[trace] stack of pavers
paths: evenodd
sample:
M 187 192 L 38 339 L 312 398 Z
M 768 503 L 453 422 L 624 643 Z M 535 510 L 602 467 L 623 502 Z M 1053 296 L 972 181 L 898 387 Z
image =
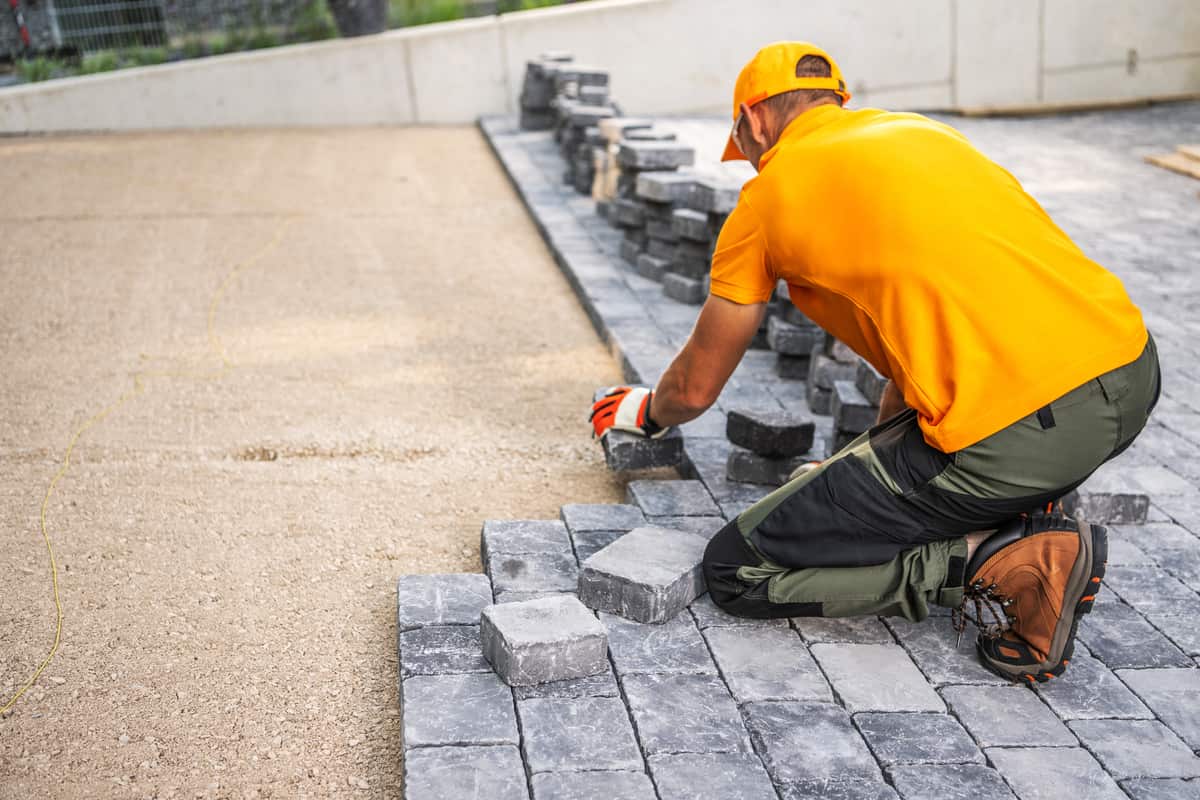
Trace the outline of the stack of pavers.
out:
M 628 130 L 617 147 L 616 164 L 618 171 L 616 194 L 609 211 L 609 222 L 622 230 L 624 237 L 619 254 L 629 265 L 638 266 L 638 257 L 644 253 L 661 260 L 668 260 L 673 256 L 678 239 L 672 225 L 673 200 L 660 198 L 662 193 L 639 194 L 637 185 L 648 174 L 673 173 L 694 163 L 694 149 L 669 139 L 649 138 L 658 135 L 651 129 Z
M 779 486 L 786 482 L 794 471 L 804 463 L 819 459 L 823 456 L 813 452 L 816 425 L 814 419 L 806 413 L 773 409 L 732 409 L 727 413 L 726 436 L 734 446 L 729 453 L 726 469 L 729 481 Z
M 570 68 L 559 68 L 555 75 L 556 95 L 551 103 L 558 117 L 555 133 L 564 161 L 564 183 L 571 185 L 581 194 L 591 194 L 594 177 L 594 150 L 603 143 L 597 125 L 601 120 L 620 115 L 617 107 L 608 100 L 608 73 L 602 70 L 571 65 Z
M 552 52 L 545 53 L 527 63 L 520 99 L 520 109 L 519 124 L 522 130 L 551 130 L 557 125 L 558 117 L 552 105 L 556 92 L 555 77 L 559 69 L 569 65 L 574 59 L 569 53 Z

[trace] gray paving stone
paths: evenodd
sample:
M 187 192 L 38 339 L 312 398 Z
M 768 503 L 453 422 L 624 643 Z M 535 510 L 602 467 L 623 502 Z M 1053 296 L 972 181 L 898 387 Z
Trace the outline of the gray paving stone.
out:
M 932 616 L 921 622 L 915 623 L 899 618 L 889 618 L 886 622 L 922 671 L 936 686 L 950 683 L 965 684 L 1007 684 L 1005 680 L 987 670 L 980 664 L 974 651 L 975 629 L 969 625 L 964 633 L 960 647 L 955 646 L 956 636 L 949 616 Z
M 614 471 L 623 471 L 678 466 L 683 456 L 684 437 L 677 428 L 673 428 L 660 438 L 654 439 L 623 431 L 615 430 L 607 431 L 601 439 L 607 467 Z
M 1070 727 L 1082 743 L 1114 778 L 1167 777 L 1191 778 L 1200 776 L 1200 760 L 1179 737 L 1157 720 L 1081 720 L 1070 723 Z
M 495 600 L 494 604 L 503 604 L 517 602 L 523 602 L 531 600 L 552 597 L 556 597 L 562 595 L 573 595 L 573 592 L 564 591 L 531 591 L 509 590 L 502 590 L 496 592 Z
M 654 756 L 648 759 L 649 768 L 662 800 L 762 800 L 775 797 L 775 790 L 759 758 L 752 754 L 710 753 L 706 754 L 683 754 Z
M 693 480 L 634 480 L 626 486 L 628 502 L 637 505 L 648 516 L 720 516 L 720 512 L 708 491 L 702 482 Z
M 754 619 L 734 616 L 727 613 L 714 604 L 709 594 L 705 593 L 690 604 L 689 609 L 699 628 L 703 630 L 712 627 L 744 627 L 755 628 L 788 627 L 788 619 Z
M 689 305 L 700 305 L 708 294 L 708 284 L 702 279 L 683 275 L 676 271 L 663 273 L 662 280 L 663 294 L 672 300 Z M 673 263 L 672 269 L 679 269 Z
M 841 380 L 854 382 L 857 372 L 857 364 L 850 364 L 835 360 L 819 350 L 815 350 L 811 356 L 810 369 L 807 379 L 810 388 L 828 391 L 832 402 L 832 392 L 835 382 Z
M 1195 750 L 1200 750 L 1200 696 L 1200 669 L 1193 668 L 1187 669 L 1169 669 L 1118 670 L 1117 674 L 1149 707 L 1161 720 Z
M 707 214 L 689 209 L 683 208 L 675 208 L 672 213 L 672 227 L 676 236 L 707 244 L 712 239 L 712 233 Z
M 1200 539 L 1181 526 L 1171 523 L 1150 523 L 1140 526 L 1122 527 L 1117 535 L 1134 543 L 1150 558 L 1194 590 L 1200 591 Z M 1110 564 L 1114 563 L 1110 557 Z
M 1037 686 L 1037 692 L 1060 718 L 1065 720 L 1111 718 L 1148 718 L 1152 716 L 1148 708 L 1101 662 L 1077 647 L 1066 672 L 1058 678 Z
M 1014 796 L 998 772 L 987 766 L 976 764 L 949 764 L 939 765 L 898 766 L 888 770 L 894 786 L 903 800 L 1014 800 Z
M 483 654 L 503 680 L 510 685 L 530 685 L 579 678 L 604 672 L 607 668 L 607 632 L 598 619 L 574 596 L 564 595 L 513 603 L 494 605 L 484 609 L 481 616 L 480 636 Z
M 838 706 L 826 703 L 762 702 L 745 706 L 746 723 L 756 748 L 774 782 L 787 785 L 790 796 L 861 797 L 876 789 L 883 780 L 878 766 L 863 740 L 851 723 L 849 715 Z
M 646 624 L 627 620 L 601 611 L 600 620 L 607 629 L 612 660 L 618 673 L 622 676 L 641 673 L 658 674 L 715 674 L 717 670 L 703 638 L 689 615 L 681 614 L 662 624 Z
M 1064 748 L 1019 747 L 1015 748 L 989 748 L 985 753 L 1021 800 L 1062 800 L 1066 798 L 1085 798 L 1089 800 L 1125 800 L 1124 794 L 1090 754 L 1078 747 Z
M 1131 490 L 1123 485 L 1112 485 L 1103 479 L 1097 480 L 1093 478 L 1083 486 L 1063 498 L 1063 506 L 1066 513 L 1077 518 L 1103 524 L 1139 524 L 1145 522 L 1150 503 L 1149 495 L 1141 491 Z
M 585 677 L 539 684 L 512 687 L 514 696 L 518 700 L 539 698 L 616 697 L 620 694 L 615 675 L 609 665 L 603 672 Z
M 577 589 L 578 569 L 572 549 L 561 552 L 537 552 L 513 555 L 505 554 L 493 554 L 485 562 L 497 597 L 503 592 L 569 592 Z
M 575 549 L 576 559 L 581 564 L 592 555 L 608 546 L 625 534 L 626 530 L 613 530 L 611 531 L 588 531 L 572 534 L 572 539 Z
M 875 425 L 879 410 L 868 401 L 852 380 L 840 380 L 834 382 L 834 388 L 831 400 L 831 411 L 837 430 L 845 432 L 860 433 Z
M 421 628 L 403 632 L 398 635 L 401 676 L 456 674 L 487 672 L 491 669 L 480 653 L 480 630 L 478 625 L 442 625 Z
M 559 520 L 489 520 L 484 522 L 481 533 L 481 558 L 485 563 L 495 555 L 546 554 L 561 554 L 570 551 L 570 543 L 565 525 Z
M 653 516 L 647 518 L 647 526 L 680 530 L 710 539 L 726 525 L 725 518 L 718 516 Z
M 474 573 L 459 574 L 403 575 L 397 581 L 398 630 L 402 632 L 415 628 L 432 625 L 477 625 L 481 608 L 492 603 L 492 590 L 490 582 L 486 575 Z
M 405 754 L 404 773 L 404 800 L 446 800 L 450 798 L 486 798 L 490 800 L 529 800 L 526 777 L 519 750 L 514 746 L 466 746 L 462 747 L 433 747 L 408 750 Z
M 871 364 L 864 359 L 860 359 L 857 363 L 857 369 L 855 379 L 855 385 L 873 406 L 879 406 L 881 402 L 883 393 L 889 380 L 875 369 Z
M 847 710 L 853 713 L 860 711 L 944 711 L 945 707 L 941 699 L 910 659 L 903 648 L 892 644 L 841 644 L 814 644 L 811 649 Z
M 1122 787 L 1132 800 L 1200 800 L 1200 779 L 1187 780 L 1177 779 L 1134 779 L 1121 782 Z
M 662 203 L 680 204 L 686 200 L 693 185 L 697 178 L 693 173 L 681 171 L 676 172 L 668 171 L 650 171 L 638 173 L 636 179 L 636 192 L 639 197 Z
M 866 712 L 854 715 L 854 721 L 879 762 L 884 765 L 982 763 L 985 757 L 956 719 L 946 714 Z
M 792 619 L 792 625 L 808 643 L 835 642 L 889 644 L 895 643 L 895 639 L 890 631 L 878 617 L 835 618 L 813 617 L 797 617 Z
M 640 622 L 662 623 L 673 617 L 705 590 L 701 564 L 706 543 L 702 537 L 680 531 L 649 527 L 635 529 L 584 561 L 579 574 L 579 597 L 588 607 L 616 614 Z
M 484 674 L 417 676 L 405 679 L 402 684 L 403 739 L 405 748 L 446 745 L 516 744 L 519 740 L 511 690 L 495 674 Z
M 684 753 L 751 753 L 751 746 L 736 704 L 719 677 L 710 675 L 631 675 L 621 679 L 644 753 L 648 756 Z
M 1030 691 L 1023 686 L 1009 685 L 1001 687 L 979 686 L 953 686 L 942 689 L 942 695 L 950 709 L 982 747 L 1011 746 L 1072 746 L 1077 743 L 1075 738 L 1060 719 Z
M 1184 652 L 1193 656 L 1200 656 L 1200 618 L 1193 616 L 1152 616 L 1150 620 L 1162 633 Z
M 802 356 L 807 360 L 811 353 L 824 339 L 824 331 L 813 324 L 797 325 L 777 316 L 773 316 L 768 319 L 766 337 L 769 348 L 780 354 L 793 357 Z
M 1111 669 L 1189 666 L 1191 661 L 1175 646 L 1131 607 L 1118 602 L 1101 602 L 1096 604 L 1091 612 L 1083 618 L 1079 626 L 1078 636 L 1086 645 L 1091 653 Z
M 1108 566 L 1152 566 L 1158 563 L 1134 542 L 1135 537 L 1123 533 L 1124 530 L 1137 531 L 1145 526 L 1108 526 Z M 1188 532 L 1182 531 L 1185 535 L 1192 536 Z
M 1114 567 L 1107 568 L 1104 580 L 1105 584 L 1139 612 L 1146 615 L 1181 616 L 1200 617 L 1200 595 L 1158 567 L 1134 566 Z M 1197 549 L 1200 549 L 1200 540 L 1197 540 Z
M 606 770 L 641 771 L 644 765 L 624 703 L 618 698 L 555 698 L 522 700 L 518 704 L 526 761 L 531 773 Z
M 810 356 L 806 355 L 800 356 L 791 356 L 780 353 L 774 364 L 774 372 L 780 379 L 800 381 L 806 379 L 810 369 Z
M 620 143 L 616 158 L 619 165 L 640 170 L 653 170 L 672 169 L 693 165 L 695 156 L 694 150 L 690 147 L 669 142 L 635 142 L 626 140 Z
M 808 453 L 812 447 L 816 423 L 807 415 L 782 410 L 739 408 L 730 410 L 727 415 L 726 435 L 733 444 L 745 448 L 758 455 L 777 458 L 802 456 Z
M 730 481 L 760 484 L 775 487 L 781 486 L 789 480 L 790 476 L 797 468 L 813 459 L 810 455 L 782 458 L 773 458 L 762 456 L 740 447 L 733 447 L 730 452 L 726 467 L 726 475 Z
M 638 772 L 609 771 L 558 773 L 540 773 L 532 776 L 533 800 L 658 800 L 648 774 Z
M 781 627 L 710 627 L 704 633 L 717 665 L 738 704 L 768 700 L 833 701 L 829 685 L 802 641 L 794 631 Z

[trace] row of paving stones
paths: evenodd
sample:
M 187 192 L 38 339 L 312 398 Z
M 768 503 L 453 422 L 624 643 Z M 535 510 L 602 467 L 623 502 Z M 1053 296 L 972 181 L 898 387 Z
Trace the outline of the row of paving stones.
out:
M 1166 667 L 1136 659 L 1137 668 L 1112 668 L 1080 647 L 1067 678 L 1032 691 L 1008 685 L 979 665 L 969 647 L 956 648 L 947 616 L 937 616 L 920 623 L 878 619 L 753 621 L 727 616 L 702 595 L 686 612 L 656 626 L 599 614 L 608 633 L 609 668 L 598 676 L 512 689 L 498 679 L 480 653 L 479 615 L 488 604 L 572 591 L 581 563 L 632 528 L 669 523 L 708 537 L 725 522 L 713 513 L 680 516 L 679 510 L 714 511 L 693 494 L 704 489 L 697 481 L 634 481 L 627 506 L 564 505 L 560 520 L 486 522 L 480 543 L 490 575 L 405 576 L 398 585 L 398 614 L 407 797 L 660 798 L 940 797 L 1054 797 L 1077 793 L 1109 797 L 1186 797 L 1200 787 L 1200 718 L 1200 673 L 1183 658 Z M 1125 607 L 1112 597 L 1102 606 Z

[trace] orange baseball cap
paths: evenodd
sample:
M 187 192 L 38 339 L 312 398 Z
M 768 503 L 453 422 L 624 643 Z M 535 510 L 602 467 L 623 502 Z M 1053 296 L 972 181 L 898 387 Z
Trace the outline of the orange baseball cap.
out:
M 826 89 L 837 93 L 845 103 L 851 98 L 837 63 L 823 50 L 815 45 L 805 42 L 778 42 L 766 46 L 759 50 L 740 72 L 735 86 L 732 119 L 737 120 L 741 104 L 751 106 L 772 96 L 795 90 L 808 89 Z M 831 77 L 796 77 L 796 67 L 800 59 L 809 55 L 821 56 L 830 63 Z M 721 161 L 746 159 L 735 144 L 731 133 Z

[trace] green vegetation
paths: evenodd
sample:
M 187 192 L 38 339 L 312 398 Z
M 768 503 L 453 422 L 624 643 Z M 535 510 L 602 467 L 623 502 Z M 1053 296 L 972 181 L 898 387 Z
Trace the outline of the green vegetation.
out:
M 18 61 L 16 66 L 17 72 L 21 79 L 27 82 L 35 82 L 48 80 L 54 77 L 59 68 L 59 62 L 46 58 L 37 58 Z
M 142 47 L 129 50 L 123 52 L 123 60 L 127 66 L 147 66 L 161 64 L 168 60 L 168 52 L 166 48 Z
M 120 68 L 120 63 L 116 53 L 112 51 L 105 52 L 87 56 L 83 59 L 78 73 L 85 75 L 110 71 Z
M 337 30 L 331 14 L 323 0 L 312 0 L 297 14 L 287 38 L 289 42 L 302 42 L 323 40 L 337 37 Z
M 389 27 L 396 28 L 462 19 L 467 14 L 467 3 L 462 0 L 390 0 L 389 9 Z

